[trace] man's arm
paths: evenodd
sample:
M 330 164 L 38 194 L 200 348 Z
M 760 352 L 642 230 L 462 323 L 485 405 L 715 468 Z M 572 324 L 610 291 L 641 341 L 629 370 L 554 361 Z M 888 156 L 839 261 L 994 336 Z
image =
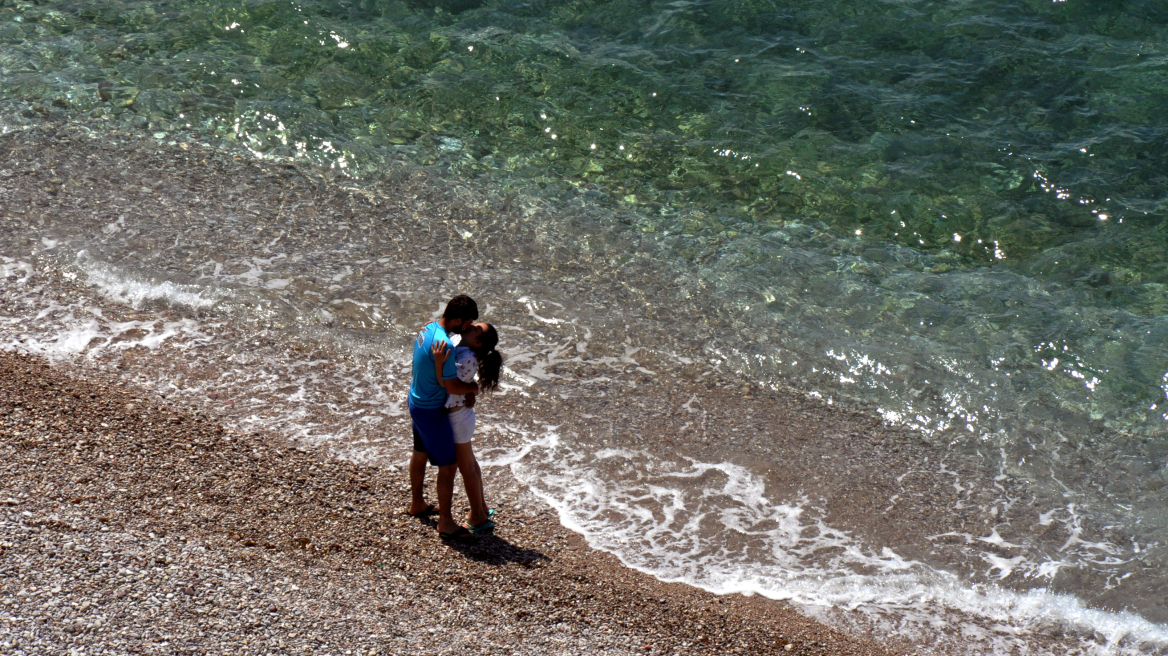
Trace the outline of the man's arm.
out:
M 479 390 L 477 383 L 466 383 L 454 377 L 453 379 L 441 380 L 440 383 L 450 394 L 476 394 Z

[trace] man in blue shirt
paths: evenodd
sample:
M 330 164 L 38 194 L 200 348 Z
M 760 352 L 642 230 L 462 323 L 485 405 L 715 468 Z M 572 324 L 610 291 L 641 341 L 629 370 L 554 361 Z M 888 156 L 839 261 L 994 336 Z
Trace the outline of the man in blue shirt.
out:
M 411 382 L 408 403 L 413 427 L 414 449 L 409 466 L 412 498 L 409 515 L 418 516 L 432 513 L 435 508 L 424 500 L 424 479 L 427 460 L 438 468 L 437 487 L 439 520 L 437 528 L 441 536 L 459 539 L 467 538 L 469 532 L 454 521 L 451 510 L 454 480 L 457 470 L 453 432 L 447 417 L 446 402 L 448 394 L 473 394 L 478 392 L 478 385 L 458 380 L 453 357 L 443 362 L 442 381 L 438 379 L 432 350 L 436 342 L 445 343 L 446 348 L 453 349 L 448 337 L 471 327 L 478 316 L 477 303 L 466 295 L 457 295 L 449 301 L 441 317 L 423 328 L 415 339 Z

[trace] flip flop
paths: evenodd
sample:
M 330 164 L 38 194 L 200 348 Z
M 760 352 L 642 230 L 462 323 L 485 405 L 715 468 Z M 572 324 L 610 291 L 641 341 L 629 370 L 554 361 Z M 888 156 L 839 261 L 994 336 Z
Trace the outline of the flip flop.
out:
M 478 525 L 472 525 L 467 522 L 463 522 L 461 526 L 467 529 L 474 534 L 487 533 L 493 531 L 495 524 L 492 520 L 489 519 Z
M 411 513 L 407 508 L 406 514 L 415 518 L 427 517 L 439 514 L 439 508 L 434 504 L 429 504 L 427 508 L 417 513 Z
M 464 527 L 460 526 L 457 530 L 452 533 L 447 533 L 439 532 L 438 534 L 441 539 L 448 541 L 464 543 L 475 542 L 477 539 L 473 532 Z

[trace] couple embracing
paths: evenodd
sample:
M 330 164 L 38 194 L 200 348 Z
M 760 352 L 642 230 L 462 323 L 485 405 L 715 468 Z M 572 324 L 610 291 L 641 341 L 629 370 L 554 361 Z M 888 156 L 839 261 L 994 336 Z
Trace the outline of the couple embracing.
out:
M 423 328 L 415 338 L 412 374 L 408 403 L 413 428 L 414 448 L 409 467 L 412 501 L 407 513 L 415 517 L 438 514 L 437 531 L 444 540 L 473 541 L 477 535 L 494 529 L 493 510 L 486 507 L 481 471 L 472 448 L 475 419 L 473 406 L 479 391 L 490 391 L 497 386 L 502 366 L 502 356 L 496 349 L 499 335 L 489 323 L 477 323 L 478 309 L 474 300 L 465 295 L 457 295 L 449 301 L 441 317 Z M 451 511 L 455 473 L 462 473 L 470 508 L 463 522 L 456 522 Z M 437 485 L 438 506 L 425 502 L 424 481 L 427 461 L 438 468 Z M 457 345 L 451 339 L 458 335 Z

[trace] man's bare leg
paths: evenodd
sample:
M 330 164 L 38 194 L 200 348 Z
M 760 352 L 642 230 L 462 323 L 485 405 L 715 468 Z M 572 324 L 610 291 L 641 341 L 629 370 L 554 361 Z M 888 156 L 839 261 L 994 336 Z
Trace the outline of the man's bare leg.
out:
M 430 505 L 425 501 L 424 482 L 428 456 L 426 452 L 418 451 L 413 451 L 409 465 L 409 474 L 412 498 L 410 507 L 408 512 L 415 515 L 426 511 Z
M 488 520 L 481 475 L 481 470 L 474 455 L 471 443 L 455 444 L 455 448 L 458 469 L 463 477 L 467 498 L 471 508 L 466 520 L 471 526 L 477 526 Z
M 454 521 L 451 513 L 454 480 L 457 474 L 458 464 L 452 464 L 438 468 L 437 483 L 437 492 L 439 504 L 439 516 L 437 529 L 440 533 L 451 534 L 460 528 L 459 524 Z

